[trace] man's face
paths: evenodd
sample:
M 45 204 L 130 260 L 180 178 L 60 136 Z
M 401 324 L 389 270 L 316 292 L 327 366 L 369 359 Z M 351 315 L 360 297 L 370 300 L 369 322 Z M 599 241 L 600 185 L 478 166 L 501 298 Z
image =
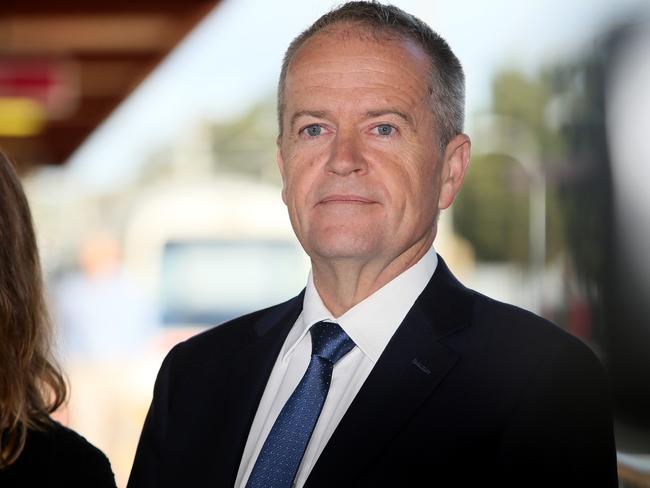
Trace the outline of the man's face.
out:
M 397 39 L 382 40 L 345 31 L 345 25 L 317 34 L 304 44 L 293 59 L 286 77 L 282 136 L 279 142 L 278 160 L 283 180 L 283 199 L 288 208 L 292 225 L 303 247 L 313 260 L 357 259 L 363 261 L 382 260 L 388 264 L 414 246 L 431 244 L 435 233 L 435 222 L 438 210 L 450 205 L 449 191 L 440 191 L 446 179 L 442 175 L 446 157 L 440 157 L 429 92 L 429 61 L 422 49 L 411 41 Z

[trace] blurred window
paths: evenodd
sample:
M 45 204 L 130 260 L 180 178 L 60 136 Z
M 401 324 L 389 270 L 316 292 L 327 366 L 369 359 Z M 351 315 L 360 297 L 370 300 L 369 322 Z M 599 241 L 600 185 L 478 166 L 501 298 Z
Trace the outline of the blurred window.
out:
M 306 281 L 306 261 L 301 249 L 295 243 L 271 241 L 172 241 L 165 244 L 163 255 L 161 292 L 163 325 L 213 325 L 240 315 L 284 301 L 299 293 Z

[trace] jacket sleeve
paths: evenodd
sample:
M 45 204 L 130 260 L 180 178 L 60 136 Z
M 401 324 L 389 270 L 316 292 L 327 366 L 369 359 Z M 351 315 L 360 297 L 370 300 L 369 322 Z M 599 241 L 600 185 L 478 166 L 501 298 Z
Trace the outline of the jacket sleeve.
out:
M 571 340 L 546 357 L 539 366 L 522 392 L 502 438 L 498 457 L 500 470 L 506 486 L 568 486 L 617 487 L 617 470 L 612 417 L 607 379 L 602 366 L 591 350 L 576 340 Z
M 160 486 L 162 477 L 161 471 L 164 464 L 164 449 L 169 418 L 171 372 L 175 354 L 179 351 L 180 343 L 170 351 L 164 360 L 158 373 L 155 383 L 152 402 L 146 417 L 139 441 L 127 488 L 151 488 Z

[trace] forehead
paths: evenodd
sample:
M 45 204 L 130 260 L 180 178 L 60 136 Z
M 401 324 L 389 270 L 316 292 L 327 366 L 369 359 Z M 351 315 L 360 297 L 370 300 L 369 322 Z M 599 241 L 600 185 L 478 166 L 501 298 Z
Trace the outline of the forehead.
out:
M 305 42 L 297 51 L 289 66 L 285 82 L 285 101 L 289 106 L 293 99 L 306 94 L 315 97 L 335 93 L 339 96 L 363 97 L 364 95 L 416 99 L 420 101 L 429 91 L 430 60 L 422 48 L 412 40 L 404 38 L 396 34 L 374 33 L 356 25 L 338 25 L 326 29 L 316 34 Z

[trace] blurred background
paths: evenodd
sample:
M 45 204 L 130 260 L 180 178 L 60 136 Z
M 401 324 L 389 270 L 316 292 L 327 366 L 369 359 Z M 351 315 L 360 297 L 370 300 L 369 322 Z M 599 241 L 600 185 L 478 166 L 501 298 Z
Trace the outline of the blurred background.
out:
M 94 0 L 4 0 L 0 15 L 0 145 L 17 163 L 34 213 L 51 306 L 58 333 L 57 348 L 71 385 L 71 402 L 57 416 L 102 449 L 110 457 L 119 486 L 125 486 L 160 361 L 175 343 L 228 318 L 282 301 L 301 291 L 310 266 L 292 233 L 280 195 L 280 181 L 275 162 L 275 89 L 283 53 L 292 38 L 338 1 L 200 0 Z M 621 486 L 650 487 L 650 190 L 650 2 L 646 0 L 425 1 L 405 0 L 393 3 L 422 18 L 447 39 L 465 67 L 467 79 L 467 131 L 473 139 L 472 166 L 458 202 L 442 216 L 436 247 L 464 283 L 490 296 L 525 307 L 552 320 L 593 347 L 606 366 L 612 379 Z

